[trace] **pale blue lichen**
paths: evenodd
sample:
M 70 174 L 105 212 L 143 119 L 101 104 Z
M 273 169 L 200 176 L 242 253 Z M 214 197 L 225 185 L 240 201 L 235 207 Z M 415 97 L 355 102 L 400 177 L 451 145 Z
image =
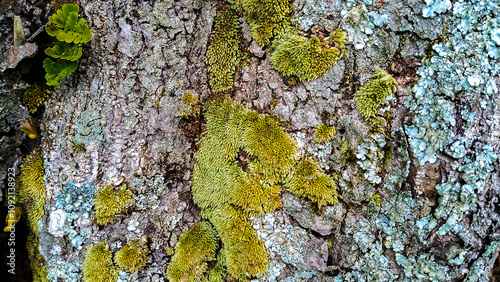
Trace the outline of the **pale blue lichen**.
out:
M 81 144 L 85 146 L 94 140 L 97 144 L 101 144 L 104 140 L 102 129 L 103 126 L 106 122 L 106 117 L 101 115 L 98 111 L 89 110 L 85 110 L 72 126 L 72 135 L 69 136 L 68 139 L 75 144 Z
M 441 152 L 450 152 L 452 157 L 463 157 L 463 151 L 455 141 L 454 127 L 456 126 L 456 118 L 457 110 L 453 101 L 457 99 L 465 101 L 478 101 L 482 109 L 492 106 L 491 96 L 499 92 L 492 78 L 500 74 L 500 67 L 497 61 L 499 48 L 495 41 L 496 28 L 500 25 L 500 21 L 496 16 L 500 11 L 500 6 L 492 1 L 485 1 L 481 0 L 474 3 L 459 1 L 453 5 L 453 13 L 458 23 L 450 29 L 445 42 L 433 45 L 433 49 L 436 53 L 417 71 L 420 78 L 413 90 L 414 94 L 409 100 L 409 110 L 415 113 L 412 125 L 406 127 L 406 132 L 409 137 L 412 150 L 422 166 L 427 162 L 434 163 Z M 428 6 L 436 7 L 436 13 L 440 11 L 437 7 L 446 7 L 446 11 L 451 8 L 447 1 L 427 1 Z M 468 116 L 463 127 L 467 128 L 474 116 Z M 454 143 L 454 149 L 448 149 Z
M 67 215 L 64 226 L 61 228 L 62 235 L 67 235 L 70 242 L 76 249 L 81 249 L 84 242 L 92 233 L 90 227 L 83 227 L 77 231 L 72 223 L 79 218 L 86 220 L 90 220 L 90 213 L 94 203 L 94 197 L 96 189 L 95 187 L 88 184 L 81 185 L 80 187 L 76 186 L 71 180 L 64 185 L 62 190 L 57 197 L 56 208 L 64 211 Z

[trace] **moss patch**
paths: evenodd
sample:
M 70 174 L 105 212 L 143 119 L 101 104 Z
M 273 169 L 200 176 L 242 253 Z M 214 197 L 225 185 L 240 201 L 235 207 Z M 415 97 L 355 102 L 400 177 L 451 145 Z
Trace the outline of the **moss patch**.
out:
M 126 189 L 126 184 L 115 188 L 111 185 L 109 185 L 103 189 L 98 191 L 95 200 L 95 208 L 96 212 L 95 214 L 96 220 L 98 225 L 105 225 L 113 222 L 115 214 L 123 213 L 127 211 L 127 206 L 134 203 L 134 194 L 130 191 Z
M 271 39 L 285 33 L 287 29 L 290 29 L 290 18 L 294 12 L 293 1 L 287 0 L 241 0 L 241 6 L 246 20 L 250 25 L 252 32 L 252 36 L 261 47 L 266 46 L 271 40 Z
M 319 143 L 325 143 L 330 141 L 334 138 L 336 131 L 335 127 L 331 126 L 328 126 L 324 124 L 321 124 L 316 128 L 315 133 L 314 141 L 315 141 Z
M 286 34 L 272 44 L 274 51 L 271 58 L 271 62 L 274 69 L 286 76 L 294 76 L 301 80 L 312 80 L 317 78 L 336 63 L 340 59 L 345 55 L 345 48 L 344 44 L 347 40 L 346 34 L 342 30 L 337 30 L 331 34 L 331 40 L 320 40 L 317 36 L 313 35 L 309 38 L 293 34 Z
M 234 277 L 240 279 L 262 275 L 267 268 L 267 251 L 247 220 L 249 216 L 256 216 L 273 211 L 282 205 L 279 195 L 281 189 L 279 185 L 296 161 L 296 149 L 292 140 L 272 119 L 247 109 L 227 97 L 220 100 L 208 102 L 205 109 L 206 130 L 198 151 L 195 155 L 195 166 L 193 174 L 193 199 L 202 210 L 203 217 L 209 219 L 219 234 L 225 247 L 228 273 Z M 241 150 L 248 154 L 249 162 L 245 169 L 238 163 L 238 156 Z
M 242 55 L 239 45 L 239 24 L 238 17 L 234 10 L 228 7 L 224 7 L 217 11 L 217 15 L 215 19 L 215 23 L 212 32 L 212 39 L 207 51 L 207 65 L 209 84 L 212 92 L 216 93 L 231 89 L 233 85 L 233 77 Z
M 318 209 L 328 204 L 336 204 L 338 201 L 337 186 L 333 178 L 322 171 L 317 162 L 309 158 L 302 159 L 297 166 L 289 176 L 285 182 L 285 186 L 293 193 L 298 196 L 307 198 L 318 205 Z
M 192 227 L 186 232 L 181 235 L 175 249 L 175 253 L 167 269 L 167 276 L 169 280 L 173 282 L 182 281 L 197 281 L 203 278 L 208 269 L 208 265 L 207 262 L 215 260 L 215 257 L 218 246 L 218 239 L 216 231 L 213 228 L 209 222 L 200 222 Z
M 366 119 L 374 117 L 377 111 L 384 100 L 388 95 L 396 92 L 396 87 L 398 84 L 394 78 L 384 70 L 378 68 L 375 72 L 368 82 L 367 82 L 355 93 L 354 98 L 356 102 L 356 106 L 362 116 Z
M 109 247 L 104 241 L 100 243 L 91 247 L 87 250 L 83 264 L 83 280 L 86 282 L 115 282 L 118 278 L 118 272 L 113 264 L 112 257 Z
M 146 265 L 147 257 L 150 251 L 147 245 L 147 237 L 143 237 L 127 243 L 123 248 L 116 253 L 114 259 L 117 266 L 122 269 L 130 273 L 132 273 L 138 270 Z

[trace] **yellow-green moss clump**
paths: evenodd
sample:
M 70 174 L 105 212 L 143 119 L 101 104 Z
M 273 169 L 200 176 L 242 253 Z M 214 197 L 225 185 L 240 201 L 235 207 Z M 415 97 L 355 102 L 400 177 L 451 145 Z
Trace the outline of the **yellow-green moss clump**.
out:
M 43 207 L 45 203 L 46 195 L 44 180 L 44 173 L 43 160 L 42 156 L 36 153 L 30 153 L 23 161 L 19 178 L 19 184 L 16 191 L 23 210 L 24 215 L 27 220 L 29 230 L 27 243 L 26 246 L 34 281 L 48 281 L 46 278 L 47 273 L 44 264 L 44 260 L 38 250 L 39 242 L 39 234 L 37 222 L 40 220 L 44 213 Z
M 45 203 L 46 195 L 44 180 L 43 178 L 44 174 L 43 160 L 42 156 L 36 153 L 32 153 L 25 158 L 21 167 L 21 172 L 19 178 L 20 184 L 17 193 L 24 212 L 27 219 L 29 228 L 38 236 L 38 227 L 37 222 L 40 220 L 44 213 L 43 207 Z
M 123 248 L 116 253 L 114 259 L 117 266 L 122 269 L 130 273 L 134 272 L 145 266 L 147 261 L 147 257 L 150 251 L 147 245 L 147 237 L 143 237 L 127 243 Z
M 185 281 L 198 281 L 203 278 L 208 269 L 207 262 L 215 260 L 215 257 L 218 246 L 218 239 L 216 231 L 213 228 L 209 222 L 201 222 L 189 228 L 191 229 L 181 235 L 175 249 L 175 253 L 167 269 L 167 276 L 170 282 Z
M 375 72 L 368 82 L 367 82 L 355 93 L 354 98 L 356 102 L 356 106 L 359 111 L 365 119 L 369 118 L 374 117 L 378 109 L 388 95 L 396 92 L 396 88 L 398 84 L 396 80 L 389 74 L 385 70 L 379 69 L 375 71 Z
M 318 142 L 319 143 L 325 143 L 331 141 L 335 135 L 336 131 L 335 127 L 331 126 L 328 126 L 324 124 L 321 124 L 316 128 L 315 133 L 314 141 Z
M 312 202 L 317 204 L 319 208 L 328 204 L 335 204 L 338 202 L 337 187 L 332 177 L 324 173 L 316 161 L 309 158 L 306 158 L 301 160 L 297 166 L 289 176 L 285 182 L 285 185 L 289 191 L 298 196 L 308 198 Z
M 212 92 L 216 93 L 231 89 L 233 85 L 233 77 L 241 58 L 241 52 L 239 46 L 239 26 L 238 17 L 234 11 L 228 7 L 224 7 L 217 11 L 217 15 L 215 19 L 215 23 L 212 32 L 212 39 L 208 48 L 206 56 L 207 58 L 207 65 L 209 84 Z
M 109 250 L 109 246 L 104 242 L 103 242 L 91 247 L 87 250 L 83 264 L 83 281 L 88 282 L 114 282 L 119 278 L 117 269 L 113 264 L 111 251 Z
M 346 35 L 342 30 L 337 30 L 331 34 L 331 40 L 320 40 L 317 36 L 313 35 L 309 39 L 302 36 L 291 34 L 286 34 L 272 44 L 274 51 L 271 57 L 271 62 L 274 69 L 286 76 L 294 76 L 301 80 L 312 80 L 317 78 L 332 66 L 345 55 L 345 48 L 344 44 L 347 39 Z M 330 41 L 333 46 L 329 46 Z
M 192 192 L 195 203 L 202 209 L 202 216 L 212 222 L 225 247 L 227 272 L 238 280 L 262 275 L 267 268 L 268 257 L 266 249 L 247 220 L 249 216 L 256 216 L 273 211 L 281 206 L 281 200 L 279 196 L 281 189 L 279 185 L 296 162 L 296 148 L 294 142 L 272 119 L 245 108 L 240 104 L 228 98 L 205 103 L 206 129 L 198 151 L 195 155 Z
M 127 211 L 127 206 L 134 203 L 134 194 L 130 191 L 126 189 L 126 184 L 115 188 L 111 185 L 109 185 L 103 189 L 98 191 L 94 201 L 95 203 L 95 208 L 96 212 L 95 215 L 98 225 L 105 225 L 114 221 L 114 217 L 116 214 L 123 213 Z
M 246 20 L 250 26 L 252 31 L 252 38 L 254 38 L 259 45 L 263 47 L 269 43 L 272 38 L 277 37 L 290 29 L 290 18 L 294 12 L 293 1 L 287 0 L 241 0 L 240 2 Z
M 25 90 L 25 91 L 22 98 L 22 102 L 24 106 L 28 109 L 30 113 L 35 113 L 40 106 L 43 105 L 44 101 L 49 97 L 49 90 L 45 89 L 38 85 L 32 85 L 32 86 Z

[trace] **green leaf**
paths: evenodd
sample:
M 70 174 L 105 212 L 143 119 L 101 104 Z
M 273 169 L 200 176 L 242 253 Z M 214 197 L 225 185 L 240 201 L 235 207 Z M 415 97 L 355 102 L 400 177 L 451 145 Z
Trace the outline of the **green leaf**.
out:
M 59 82 L 61 79 L 75 71 L 77 67 L 77 61 L 71 61 L 60 59 L 56 61 L 52 61 L 52 60 L 48 58 L 43 61 L 43 66 L 47 74 L 46 73 L 45 77 L 47 81 L 47 85 L 51 85 L 59 88 Z
M 82 47 L 76 45 L 63 42 L 58 42 L 54 47 L 45 49 L 45 53 L 49 56 L 55 58 L 65 59 L 66 60 L 75 61 L 81 57 L 82 55 Z
M 50 23 L 46 28 L 46 32 L 51 36 L 55 37 L 59 40 L 68 43 L 83 44 L 89 42 L 92 38 L 92 33 L 88 25 L 86 25 L 84 19 L 78 19 L 79 6 L 75 4 L 68 4 L 61 6 L 63 7 L 48 19 Z

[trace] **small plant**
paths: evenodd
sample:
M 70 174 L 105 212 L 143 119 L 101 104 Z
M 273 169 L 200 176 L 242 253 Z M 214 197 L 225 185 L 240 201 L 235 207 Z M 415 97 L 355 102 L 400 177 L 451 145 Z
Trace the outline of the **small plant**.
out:
M 324 124 L 321 124 L 316 128 L 314 140 L 315 141 L 319 143 L 325 143 L 331 141 L 335 135 L 336 131 L 335 127 L 331 126 L 328 126 Z
M 47 72 L 45 76 L 47 81 L 47 85 L 51 85 L 59 88 L 59 81 L 66 76 L 72 73 L 76 70 L 77 66 L 77 61 L 71 61 L 60 59 L 56 61 L 52 61 L 50 58 L 46 58 L 43 63 L 44 68 Z
M 208 265 L 207 262 L 215 260 L 215 257 L 218 246 L 218 238 L 216 232 L 210 223 L 204 221 L 193 226 L 186 232 L 181 235 L 175 249 L 175 253 L 167 269 L 167 276 L 169 280 L 173 282 L 182 281 L 198 281 L 203 278 L 208 269 Z
M 127 243 L 124 247 L 115 254 L 115 262 L 118 266 L 120 268 L 130 273 L 132 273 L 138 270 L 146 265 L 147 257 L 150 251 L 147 245 L 147 237 L 143 237 Z
M 88 42 L 92 39 L 92 33 L 88 25 L 86 25 L 84 19 L 78 19 L 79 6 L 75 4 L 67 4 L 62 6 L 58 11 L 49 18 L 49 23 L 46 27 L 47 34 L 57 38 L 58 42 L 52 47 L 45 50 L 45 54 L 58 60 L 54 61 L 48 58 L 44 60 L 43 65 L 47 73 L 45 77 L 48 85 L 59 87 L 59 81 L 76 70 L 77 66 L 77 61 L 82 55 L 82 45 Z
M 346 34 L 340 30 L 333 32 L 331 37 L 334 45 L 333 47 L 327 44 L 328 40 L 321 41 L 317 36 L 313 35 L 309 39 L 302 36 L 291 34 L 286 34 L 272 44 L 274 51 L 271 58 L 271 62 L 274 69 L 278 71 L 285 76 L 294 76 L 301 80 L 312 80 L 317 78 L 332 66 L 345 55 L 345 49 L 344 44 L 346 40 Z
M 118 272 L 113 264 L 111 251 L 109 250 L 109 246 L 104 242 L 103 242 L 91 247 L 87 250 L 83 264 L 83 281 L 88 282 L 115 282 L 119 277 Z
M 368 82 L 367 82 L 355 93 L 354 98 L 356 102 L 356 106 L 363 118 L 368 119 L 374 117 L 377 111 L 384 100 L 388 95 L 396 92 L 396 88 L 398 84 L 396 80 L 389 74 L 385 70 L 379 69 L 375 71 L 375 72 Z
M 114 217 L 116 214 L 123 213 L 127 211 L 127 206 L 134 203 L 134 196 L 132 192 L 126 189 L 126 184 L 115 188 L 111 185 L 109 185 L 103 189 L 98 191 L 94 201 L 95 203 L 95 208 L 96 212 L 95 215 L 98 225 L 105 225 L 114 221 Z

